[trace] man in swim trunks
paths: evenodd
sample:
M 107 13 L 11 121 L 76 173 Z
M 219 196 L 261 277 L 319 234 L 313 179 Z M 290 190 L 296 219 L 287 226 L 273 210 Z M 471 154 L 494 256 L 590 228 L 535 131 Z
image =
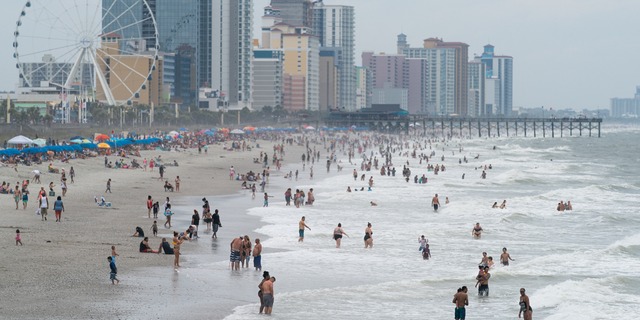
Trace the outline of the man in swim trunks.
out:
M 477 287 L 479 283 L 478 292 L 479 296 L 489 296 L 489 288 L 488 283 L 491 276 L 489 272 L 489 268 L 487 265 L 484 269 L 483 274 L 478 276 L 476 285 Z
M 272 309 L 274 301 L 274 296 L 273 281 L 274 283 L 276 278 L 272 277 L 269 279 L 264 281 L 262 285 L 262 292 L 263 298 L 262 296 L 264 307 L 264 313 L 268 315 L 272 314 Z
M 303 242 L 304 240 L 304 234 L 305 228 L 311 230 L 309 226 L 306 225 L 305 221 L 305 217 L 303 216 L 299 222 L 299 237 L 298 242 Z
M 468 301 L 468 297 L 467 290 L 466 286 L 463 287 L 458 289 L 456 294 L 454 295 L 453 300 L 452 302 L 456 305 L 454 313 L 454 317 L 456 320 L 461 319 L 459 320 L 464 320 L 466 316 L 466 312 L 465 307 L 469 304 Z
M 513 261 L 515 260 L 511 258 L 509 253 L 507 252 L 507 248 L 503 248 L 502 251 L 503 251 L 500 257 L 501 264 L 504 266 L 508 266 L 509 264 L 509 260 Z
M 230 259 L 232 270 L 239 270 L 240 264 L 240 251 L 242 247 L 243 237 L 241 236 L 238 238 L 234 238 L 230 244 L 230 249 L 231 251 L 230 255 Z
M 432 198 L 432 205 L 433 207 L 435 212 L 437 212 L 440 205 L 438 197 L 438 194 L 434 194 L 436 195 Z

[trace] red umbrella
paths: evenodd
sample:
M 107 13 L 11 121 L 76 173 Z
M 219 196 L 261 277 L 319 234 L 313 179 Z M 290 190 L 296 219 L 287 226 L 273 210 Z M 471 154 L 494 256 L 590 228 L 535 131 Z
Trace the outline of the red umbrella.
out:
M 111 138 L 108 135 L 104 134 L 98 134 L 95 136 L 95 140 L 100 141 L 108 140 Z

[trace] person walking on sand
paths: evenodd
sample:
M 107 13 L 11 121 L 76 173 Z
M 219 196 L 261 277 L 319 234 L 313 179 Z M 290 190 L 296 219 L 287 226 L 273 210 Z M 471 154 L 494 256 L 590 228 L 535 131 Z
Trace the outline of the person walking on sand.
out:
M 173 227 L 171 225 L 171 217 L 173 214 L 171 210 L 171 205 L 169 204 L 167 204 L 164 214 L 166 218 L 166 222 L 164 224 L 165 228 L 171 229 L 169 228 Z
M 153 207 L 153 200 L 151 195 L 148 195 L 147 199 L 146 204 L 148 211 L 148 218 L 151 218 L 151 214 Z
M 179 176 L 176 176 L 175 183 L 175 190 L 176 192 L 180 192 L 180 183 L 181 181 Z
M 112 193 L 111 190 L 111 178 L 109 178 L 107 182 L 106 187 L 105 193 Z
M 56 222 L 61 222 L 61 215 L 65 210 L 63 202 L 61 198 L 61 196 L 58 196 L 56 201 L 54 203 L 54 209 L 56 220 Z
M 255 238 L 255 243 L 252 254 L 253 258 L 253 263 L 256 271 L 260 271 L 262 269 L 261 262 L 261 258 L 262 246 L 261 242 L 259 238 Z
M 438 194 L 434 194 L 436 195 L 432 198 L 432 205 L 435 212 L 437 212 L 440 205 L 438 197 Z
M 21 239 L 21 234 L 19 229 L 16 229 L 16 237 L 15 235 L 16 246 L 18 245 L 22 246 L 23 245 Z
M 117 268 L 115 262 L 115 260 L 110 256 L 106 259 L 108 259 L 110 270 L 110 279 L 113 285 L 118 284 L 119 282 L 119 280 L 117 278 Z
M 304 240 L 304 234 L 305 228 L 311 230 L 309 226 L 305 224 L 305 216 L 302 216 L 301 220 L 299 222 L 299 237 L 298 242 L 303 242 Z
M 18 186 L 16 185 L 14 192 L 14 199 L 16 206 L 16 210 L 20 209 L 19 208 L 19 203 L 22 197 L 22 193 Z
M 344 235 L 348 237 L 348 235 L 344 231 L 340 222 L 334 230 L 333 235 L 334 239 L 336 242 L 336 248 L 340 248 L 341 244 L 341 240 L 343 236 Z
M 49 206 L 48 199 L 46 195 L 46 193 L 42 193 L 41 192 L 39 201 L 40 207 L 41 219 L 42 221 L 46 221 L 47 219 L 47 213 Z
M 532 320 L 532 309 L 529 302 L 529 298 L 526 294 L 525 292 L 525 288 L 521 288 L 520 291 L 520 303 L 519 301 L 520 308 L 518 316 L 519 319 L 523 314 L 524 316 L 524 320 Z
M 469 305 L 468 298 L 467 290 L 466 286 L 462 286 L 464 287 L 459 288 L 453 298 L 452 302 L 456 305 L 454 313 L 454 319 L 459 320 L 464 320 L 466 316 L 466 312 L 465 307 Z
M 70 168 L 69 174 L 70 180 L 73 185 L 74 182 L 75 175 L 75 171 L 72 165 Z

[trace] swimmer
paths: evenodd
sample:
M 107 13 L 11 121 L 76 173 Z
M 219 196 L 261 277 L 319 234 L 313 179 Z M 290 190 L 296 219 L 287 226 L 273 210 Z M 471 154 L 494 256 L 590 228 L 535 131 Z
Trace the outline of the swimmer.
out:
M 377 203 L 372 201 L 370 201 L 370 205 L 373 206 L 377 206 Z
M 521 288 L 520 291 L 521 297 L 520 295 L 520 299 L 519 306 L 520 304 L 520 309 L 518 317 L 520 318 L 522 314 L 523 316 L 524 314 L 524 320 L 531 320 L 532 318 L 532 309 L 529 302 L 529 298 L 526 294 L 525 292 L 525 288 Z
M 349 185 L 347 188 L 347 192 L 352 192 L 352 191 Z
M 506 200 L 502 200 L 504 201 L 502 202 L 499 208 L 502 209 L 506 209 Z
M 499 207 L 497 203 L 498 202 L 494 202 L 494 205 L 493 203 L 492 208 L 498 208 Z
M 507 249 L 506 247 L 502 249 L 502 253 L 500 257 L 501 264 L 504 266 L 508 266 L 509 264 L 509 260 L 514 261 L 516 261 L 515 260 L 511 258 L 509 252 L 508 254 Z
M 481 238 L 481 234 L 483 230 L 479 223 L 476 223 L 472 230 L 472 234 L 475 239 L 479 239 Z

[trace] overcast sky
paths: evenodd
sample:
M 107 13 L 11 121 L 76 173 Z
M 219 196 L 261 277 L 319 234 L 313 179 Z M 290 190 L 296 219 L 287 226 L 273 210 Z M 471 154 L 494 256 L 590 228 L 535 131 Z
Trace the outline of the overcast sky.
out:
M 419 46 L 424 38 L 439 37 L 447 41 L 456 41 L 469 43 L 470 58 L 482 52 L 482 46 L 489 43 L 495 46 L 496 54 L 514 56 L 514 106 L 564 108 L 608 108 L 610 97 L 631 97 L 640 83 L 640 40 L 638 42 L 640 1 L 635 0 L 406 0 L 324 0 L 328 4 L 354 5 L 356 14 L 356 63 L 360 64 L 362 51 L 395 53 L 396 34 L 404 32 L 412 46 Z M 0 43 L 0 90 L 14 90 L 18 75 L 12 53 L 13 34 L 15 23 L 26 0 L 2 0 Z M 270 0 L 255 0 L 254 5 L 256 33 L 259 29 L 263 8 Z

